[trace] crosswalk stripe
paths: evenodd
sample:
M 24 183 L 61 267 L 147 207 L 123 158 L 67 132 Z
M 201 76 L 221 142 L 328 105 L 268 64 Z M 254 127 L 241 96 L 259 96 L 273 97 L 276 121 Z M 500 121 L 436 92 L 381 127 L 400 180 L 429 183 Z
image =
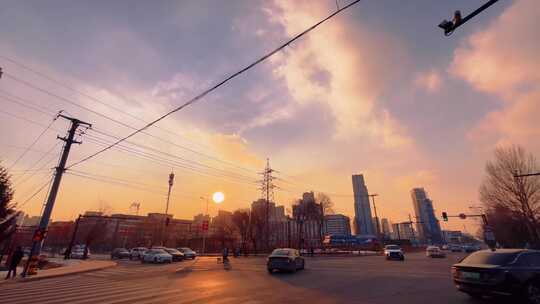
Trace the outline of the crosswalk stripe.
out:
M 25 291 L 20 292 L 7 295 L 2 295 L 2 300 L 6 301 L 14 299 L 21 300 L 27 298 L 43 298 L 43 300 L 47 300 L 54 299 L 58 297 L 63 297 L 71 295 L 77 295 L 77 296 L 86 292 L 94 292 L 98 289 L 100 291 L 110 289 L 115 289 L 123 286 L 123 282 L 118 282 L 115 284 L 111 284 L 110 282 L 107 284 L 92 285 L 82 286 L 77 286 L 71 289 L 58 289 L 54 288 L 48 289 L 37 289 L 31 292 Z M 140 286 L 144 286 L 148 284 L 139 283 Z M 41 301 L 40 303 L 45 303 Z

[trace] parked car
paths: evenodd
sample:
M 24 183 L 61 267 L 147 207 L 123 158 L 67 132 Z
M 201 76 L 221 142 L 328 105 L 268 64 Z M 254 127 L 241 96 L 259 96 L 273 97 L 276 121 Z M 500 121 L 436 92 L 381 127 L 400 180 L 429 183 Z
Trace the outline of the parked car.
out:
M 78 245 L 74 247 L 73 248 L 71 252 L 71 258 L 74 259 L 82 259 L 84 258 L 85 250 L 86 246 L 82 245 Z M 90 250 L 89 248 L 85 251 L 87 251 L 86 256 L 86 258 L 90 258 L 91 256 Z
M 387 260 L 395 259 L 403 261 L 405 260 L 404 254 L 401 248 L 397 245 L 386 245 L 384 248 L 384 254 Z
M 426 249 L 426 255 L 427 257 L 436 258 L 442 258 L 446 257 L 446 253 L 436 246 L 428 246 Z
M 111 259 L 117 259 L 130 258 L 130 253 L 127 249 L 123 248 L 115 248 L 111 253 Z
M 540 251 L 536 250 L 518 249 L 499 249 L 495 251 L 483 250 L 471 254 L 458 263 L 453 265 L 452 270 L 453 280 L 457 289 L 462 292 L 466 293 L 474 298 L 480 298 L 484 295 L 507 295 L 519 297 L 525 301 L 535 304 L 540 304 Z
M 172 256 L 172 261 L 174 262 L 178 261 L 182 261 L 184 258 L 184 254 L 178 250 L 173 248 L 165 248 L 164 250 Z
M 479 250 L 478 246 L 470 244 L 466 244 L 468 245 L 463 245 L 463 251 L 467 253 L 471 253 Z
M 462 246 L 458 244 L 452 244 L 448 245 L 450 251 L 453 252 L 462 252 L 463 250 Z
M 275 250 L 267 257 L 267 269 L 269 273 L 273 273 L 274 270 L 284 270 L 294 272 L 301 270 L 305 268 L 305 261 L 303 257 L 301 257 L 299 251 L 295 249 L 287 248 L 280 248 Z
M 145 247 L 134 247 L 136 248 L 132 248 L 130 252 L 130 260 L 137 259 L 141 259 L 143 255 L 148 249 Z
M 187 259 L 195 259 L 197 254 L 196 253 L 196 252 L 191 249 L 187 247 L 178 248 L 178 250 L 184 254 L 184 258 Z
M 172 255 L 168 253 L 163 249 L 150 249 L 143 254 L 141 261 L 143 263 L 148 263 L 146 262 L 155 263 L 172 263 Z

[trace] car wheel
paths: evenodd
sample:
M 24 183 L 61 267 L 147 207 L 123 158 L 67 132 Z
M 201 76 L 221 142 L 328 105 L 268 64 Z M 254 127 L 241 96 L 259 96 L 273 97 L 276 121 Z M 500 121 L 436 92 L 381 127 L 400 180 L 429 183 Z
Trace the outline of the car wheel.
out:
M 534 304 L 540 304 L 540 281 L 534 281 L 527 284 L 526 289 L 526 298 L 529 303 Z

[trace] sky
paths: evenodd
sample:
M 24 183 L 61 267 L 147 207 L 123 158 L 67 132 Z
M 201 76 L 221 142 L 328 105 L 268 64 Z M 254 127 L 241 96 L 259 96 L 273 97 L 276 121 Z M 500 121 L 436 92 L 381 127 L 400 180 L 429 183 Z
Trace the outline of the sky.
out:
M 172 115 L 122 144 L 74 167 L 64 175 L 52 219 L 70 219 L 87 210 L 104 210 L 111 213 L 128 213 L 133 202 L 141 203 L 140 213 L 164 212 L 169 172 L 176 173 L 169 212 L 182 219 L 205 211 L 204 198 L 219 190 L 226 194 L 222 205 L 210 204 L 210 213 L 247 207 L 261 195 L 257 182 L 268 158 L 276 173 L 275 201 L 287 207 L 305 191 L 325 192 L 333 199 L 335 211 L 354 217 L 351 174 L 363 174 L 369 191 L 379 195 L 376 199 L 378 216 L 396 222 L 404 221 L 414 212 L 409 190 L 423 186 L 434 203 L 437 214 L 471 212 L 470 206 L 479 205 L 478 190 L 484 175 L 484 167 L 497 146 L 518 144 L 535 155 L 540 155 L 539 128 L 536 120 L 540 113 L 540 41 L 535 30 L 540 14 L 540 4 L 533 0 L 500 1 L 446 38 L 437 25 L 458 9 L 467 14 L 486 1 L 415 1 L 364 0 L 327 22 L 266 61 L 219 88 L 200 101 Z M 26 213 L 39 214 L 62 143 L 56 135 L 64 136 L 70 124 L 62 118 L 52 121 L 57 111 L 92 124 L 92 128 L 76 137 L 83 143 L 72 147 L 68 165 L 99 150 L 106 143 L 125 135 L 183 103 L 336 10 L 336 1 L 274 1 L 4 1 L 0 13 L 0 65 L 5 73 L 0 80 L 0 160 L 12 172 L 16 201 Z M 442 222 L 443 229 L 477 231 L 476 220 Z M 30 198 L 42 186 L 44 190 Z

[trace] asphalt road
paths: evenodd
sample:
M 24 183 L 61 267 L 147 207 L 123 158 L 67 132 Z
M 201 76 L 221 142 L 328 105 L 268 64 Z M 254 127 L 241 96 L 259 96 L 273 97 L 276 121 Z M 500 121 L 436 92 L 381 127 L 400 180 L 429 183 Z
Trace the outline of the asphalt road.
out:
M 305 270 L 294 273 L 267 274 L 264 258 L 231 258 L 230 269 L 226 269 L 213 258 L 206 258 L 165 265 L 151 265 L 123 260 L 118 267 L 88 273 L 23 283 L 0 284 L 0 298 L 2 303 L 69 303 L 73 304 L 92 303 L 224 303 L 367 303 L 490 303 L 495 300 L 475 301 L 456 291 L 450 279 L 450 265 L 460 258 L 456 253 L 445 259 L 428 259 L 422 254 L 408 254 L 405 262 L 387 261 L 382 256 L 355 257 L 307 258 Z

